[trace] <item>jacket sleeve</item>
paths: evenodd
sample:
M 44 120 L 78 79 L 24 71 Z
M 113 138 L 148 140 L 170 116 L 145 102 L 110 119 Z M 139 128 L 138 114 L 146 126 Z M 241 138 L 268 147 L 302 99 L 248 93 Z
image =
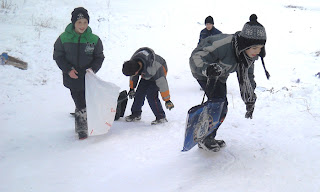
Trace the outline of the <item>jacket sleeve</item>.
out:
M 199 75 L 204 76 L 206 76 L 206 70 L 210 63 L 218 63 L 219 59 L 218 60 L 218 55 L 216 55 L 216 50 L 208 50 L 204 48 L 198 51 L 194 52 L 190 59 L 193 64 L 192 66 L 193 66 L 192 70 Z
M 228 57 L 228 50 L 227 46 L 229 46 L 232 39 L 231 35 L 220 36 L 214 35 L 216 36 L 211 36 L 206 38 L 200 42 L 200 43 L 197 47 L 192 53 L 190 59 L 190 65 L 192 72 L 193 73 L 197 75 L 197 76 L 206 77 L 206 70 L 209 65 L 213 63 L 217 63 L 223 69 L 225 68 L 224 64 L 220 61 Z M 226 70 L 222 70 L 222 76 L 227 76 L 228 74 Z
M 170 100 L 170 95 L 168 83 L 166 78 L 167 72 L 165 68 L 163 66 L 158 69 L 156 75 L 152 78 L 154 79 L 157 86 L 158 87 L 163 100 L 166 101 Z
M 67 73 L 72 70 L 72 65 L 66 60 L 65 55 L 66 54 L 62 43 L 60 37 L 56 40 L 56 41 L 54 45 L 54 49 L 53 58 L 56 62 L 58 66 L 63 72 L 63 73 Z
M 135 75 L 137 76 L 130 76 L 129 85 L 130 89 L 135 89 L 137 85 L 139 79 L 139 75 Z
M 105 57 L 104 58 L 103 50 L 103 46 L 102 42 L 99 37 L 96 47 L 95 45 L 95 48 L 93 54 L 94 59 L 93 60 L 91 63 L 91 67 L 94 72 L 96 73 L 101 67 Z
M 215 29 L 215 34 L 221 34 L 222 32 L 216 28 Z

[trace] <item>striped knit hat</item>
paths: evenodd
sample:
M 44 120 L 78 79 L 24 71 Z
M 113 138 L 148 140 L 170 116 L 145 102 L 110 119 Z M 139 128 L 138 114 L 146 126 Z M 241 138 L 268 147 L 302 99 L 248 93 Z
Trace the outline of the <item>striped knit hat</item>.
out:
M 257 16 L 254 14 L 253 13 L 250 17 L 250 22 L 247 22 L 244 26 L 242 30 L 239 35 L 238 42 L 239 53 L 255 45 L 265 45 L 266 43 L 266 33 L 265 29 L 257 20 Z

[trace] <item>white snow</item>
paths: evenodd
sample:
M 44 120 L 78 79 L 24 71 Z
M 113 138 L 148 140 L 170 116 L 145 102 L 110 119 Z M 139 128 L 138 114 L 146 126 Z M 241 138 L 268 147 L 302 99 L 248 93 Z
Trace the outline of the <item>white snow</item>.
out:
M 8 9 L 0 7 L 0 54 L 4 51 L 29 63 L 29 70 L 21 70 L 12 66 L 0 66 L 0 192 L 51 192 L 64 191 L 73 192 L 92 191 L 96 192 L 115 191 L 147 191 L 164 192 L 173 191 L 194 192 L 199 191 L 232 192 L 298 192 L 302 191 L 315 192 L 320 191 L 320 129 L 320 79 L 314 75 L 320 71 L 318 53 L 320 40 L 319 31 L 320 5 L 318 0 L 265 0 L 261 1 L 247 0 L 238 1 L 186 0 L 137 0 L 133 1 L 127 0 L 83 0 L 79 1 L 57 0 L 38 1 L 34 0 L 0 0 L 0 6 L 7 2 L 11 5 Z M 128 88 L 128 78 L 121 73 L 122 64 L 140 47 L 147 46 L 166 59 L 169 68 L 168 77 L 172 101 L 175 105 L 174 109 L 166 112 L 169 122 L 163 125 L 151 126 L 150 122 L 155 118 L 146 101 L 141 122 L 128 123 L 122 118 L 114 123 L 108 134 L 79 141 L 74 132 L 74 119 L 68 114 L 74 110 L 74 105 L 69 92 L 62 84 L 62 73 L 52 58 L 54 42 L 70 21 L 72 9 L 81 5 L 89 10 L 90 26 L 95 34 L 99 35 L 104 45 L 105 60 L 101 69 L 97 74 L 103 80 L 117 84 L 123 90 Z M 201 102 L 203 94 L 190 72 L 188 61 L 192 51 L 197 45 L 199 34 L 206 16 L 210 15 L 214 17 L 216 27 L 224 33 L 232 34 L 241 29 L 252 13 L 256 13 L 259 22 L 265 26 L 268 38 L 266 46 L 267 55 L 265 59 L 266 66 L 271 75 L 271 80 L 266 79 L 260 60 L 255 63 L 255 73 L 257 85 L 256 93 L 258 98 L 252 120 L 244 119 L 245 106 L 240 97 L 236 74 L 231 74 L 228 80 L 229 112 L 225 121 L 219 129 L 217 138 L 226 140 L 227 146 L 217 153 L 208 153 L 195 147 L 187 152 L 181 152 L 183 143 L 187 110 Z M 125 116 L 129 115 L 132 101 L 129 100 Z

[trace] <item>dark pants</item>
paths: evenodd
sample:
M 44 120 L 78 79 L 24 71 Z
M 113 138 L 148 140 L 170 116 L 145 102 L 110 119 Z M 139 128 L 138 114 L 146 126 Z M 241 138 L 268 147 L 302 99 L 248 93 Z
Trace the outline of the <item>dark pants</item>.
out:
M 227 88 L 226 83 L 223 83 L 218 80 L 216 81 L 215 79 L 211 79 L 209 82 L 208 86 L 207 83 L 207 81 L 203 80 L 197 80 L 200 85 L 205 92 L 205 93 L 209 100 L 222 99 L 220 98 L 225 99 L 225 102 L 219 122 L 220 120 L 221 124 L 224 120 L 227 114 L 228 109 L 227 93 Z M 211 138 L 211 139 L 215 138 L 217 130 L 219 127 L 213 131 L 210 135 L 207 136 L 207 138 Z
M 158 97 L 159 89 L 154 81 L 144 80 L 146 79 L 141 79 L 137 88 L 132 107 L 131 106 L 132 115 L 141 115 L 142 111 L 142 106 L 144 105 L 145 97 L 147 98 L 150 107 L 156 117 L 156 119 L 161 119 L 166 117 L 164 112 L 160 101 Z
M 85 94 L 85 90 L 80 90 L 70 89 L 71 95 L 75 104 L 76 108 L 80 110 L 86 108 Z

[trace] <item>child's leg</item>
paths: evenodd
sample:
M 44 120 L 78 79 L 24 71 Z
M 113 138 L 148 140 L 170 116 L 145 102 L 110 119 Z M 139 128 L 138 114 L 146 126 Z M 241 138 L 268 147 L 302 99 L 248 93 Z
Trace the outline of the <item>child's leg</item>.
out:
M 142 112 L 142 106 L 144 105 L 145 97 L 147 93 L 148 87 L 149 86 L 146 80 L 142 79 L 141 79 L 138 85 L 138 87 L 136 91 L 133 104 L 131 108 L 132 115 L 140 116 Z
M 86 108 L 85 94 L 85 90 L 78 90 L 70 89 L 71 95 L 75 104 L 76 108 L 79 110 Z
M 70 90 L 71 94 L 72 97 L 76 106 L 75 115 L 75 132 L 79 134 L 79 139 L 85 139 L 87 136 L 88 127 L 87 120 L 86 104 L 85 97 L 85 90 Z
M 158 97 L 159 89 L 154 81 L 149 81 L 149 89 L 147 91 L 147 99 L 150 107 L 156 117 L 157 121 L 158 119 L 162 119 L 166 117 L 165 113 L 163 109 L 160 101 Z

